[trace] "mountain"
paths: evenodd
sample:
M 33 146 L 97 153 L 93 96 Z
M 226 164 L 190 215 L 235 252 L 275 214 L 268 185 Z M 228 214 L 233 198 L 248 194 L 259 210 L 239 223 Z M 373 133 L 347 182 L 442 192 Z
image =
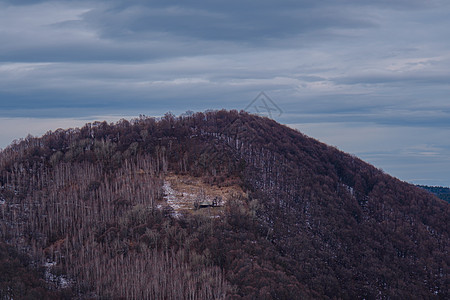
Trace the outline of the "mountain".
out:
M 96 122 L 80 128 L 50 132 L 39 138 L 30 136 L 4 149 L 0 154 L 1 246 L 11 255 L 3 257 L 0 267 L 0 297 L 5 299 L 36 298 L 61 299 L 305 299 L 449 299 L 449 205 L 427 191 L 396 179 L 355 157 L 319 142 L 270 119 L 235 111 L 214 111 L 179 117 L 167 114 L 161 119 L 143 117 L 130 121 L 122 120 L 114 124 Z
M 446 187 L 438 186 L 434 186 L 416 185 L 419 187 L 428 191 L 432 193 L 441 199 L 450 203 L 450 188 Z

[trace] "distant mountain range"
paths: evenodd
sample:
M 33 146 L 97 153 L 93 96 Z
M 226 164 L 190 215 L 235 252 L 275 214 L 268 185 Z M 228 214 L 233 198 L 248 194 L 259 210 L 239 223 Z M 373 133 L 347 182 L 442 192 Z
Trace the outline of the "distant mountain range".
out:
M 417 185 L 417 186 L 430 192 L 434 194 L 441 199 L 446 201 L 450 203 L 450 188 L 446 187 L 438 186 L 433 186 Z
M 7 147 L 0 154 L 0 299 L 450 299 L 450 231 L 450 205 L 423 189 L 396 179 L 354 156 L 342 152 L 270 119 L 235 111 L 212 111 L 176 117 L 168 113 L 161 119 L 142 117 L 110 124 L 103 122 L 90 123 L 80 128 L 50 132 L 39 138 L 30 136 Z

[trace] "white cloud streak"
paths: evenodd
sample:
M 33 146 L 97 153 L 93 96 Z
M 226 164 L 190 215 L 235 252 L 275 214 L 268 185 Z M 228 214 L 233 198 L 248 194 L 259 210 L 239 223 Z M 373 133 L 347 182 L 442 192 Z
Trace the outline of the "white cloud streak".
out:
M 243 109 L 262 90 L 266 91 L 285 112 L 279 120 L 285 123 L 299 123 L 345 129 L 347 122 L 364 124 L 368 135 L 378 145 L 384 145 L 381 128 L 429 128 L 416 134 L 429 136 L 433 130 L 445 134 L 450 126 L 450 40 L 446 38 L 450 27 L 450 2 L 441 0 L 346 1 L 216 1 L 212 2 L 194 1 L 179 3 L 168 1 L 30 1 L 0 1 L 0 118 L 26 117 L 20 121 L 33 126 L 43 117 L 42 125 L 50 125 L 48 118 L 66 117 L 72 120 L 94 115 L 115 114 L 137 115 L 214 108 Z M 399 167 L 407 169 L 408 161 L 400 159 L 401 154 L 413 159 L 414 153 L 435 159 L 436 152 L 430 142 L 413 144 L 394 138 L 388 142 L 398 146 L 385 154 L 376 156 L 381 165 L 398 161 Z M 351 135 L 342 139 L 355 148 L 342 148 L 353 153 L 360 140 Z M 2 144 L 13 137 L 9 134 L 1 133 Z M 440 151 L 438 157 L 444 159 L 448 152 Z

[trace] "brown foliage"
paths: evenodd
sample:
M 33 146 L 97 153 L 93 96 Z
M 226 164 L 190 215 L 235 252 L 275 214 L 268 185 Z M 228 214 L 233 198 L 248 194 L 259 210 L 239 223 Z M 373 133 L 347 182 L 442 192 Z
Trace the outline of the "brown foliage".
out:
M 226 296 L 233 299 L 376 298 L 449 298 L 449 205 L 422 190 L 393 178 L 372 166 L 271 120 L 235 111 L 218 111 L 177 118 L 169 114 L 160 120 L 143 117 L 130 121 L 123 120 L 115 124 L 96 122 L 82 128 L 50 132 L 40 138 L 29 137 L 6 148 L 0 155 L 0 195 L 4 202 L 0 207 L 1 239 L 29 256 L 38 266 L 48 261 L 55 262 L 59 273 L 72 281 L 72 295 L 87 297 L 161 298 L 166 299 L 220 299 Z M 247 200 L 228 201 L 224 217 L 215 219 L 199 216 L 173 217 L 170 207 L 157 208 L 156 203 L 161 200 L 163 179 L 168 172 L 203 177 L 208 184 L 228 185 L 235 177 L 249 195 Z

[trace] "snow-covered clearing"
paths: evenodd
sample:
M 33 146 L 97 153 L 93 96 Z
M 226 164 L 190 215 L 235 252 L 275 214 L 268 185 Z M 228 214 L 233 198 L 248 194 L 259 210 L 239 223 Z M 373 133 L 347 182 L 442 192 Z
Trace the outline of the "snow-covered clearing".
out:
M 165 202 L 174 210 L 174 215 L 178 217 L 183 212 L 192 212 L 200 207 L 206 207 L 210 210 L 215 210 L 216 214 L 226 202 L 229 198 L 242 198 L 247 196 L 238 185 L 223 186 L 221 187 L 204 183 L 200 178 L 184 175 L 176 175 L 172 174 L 165 177 L 164 184 L 163 183 L 164 198 Z

